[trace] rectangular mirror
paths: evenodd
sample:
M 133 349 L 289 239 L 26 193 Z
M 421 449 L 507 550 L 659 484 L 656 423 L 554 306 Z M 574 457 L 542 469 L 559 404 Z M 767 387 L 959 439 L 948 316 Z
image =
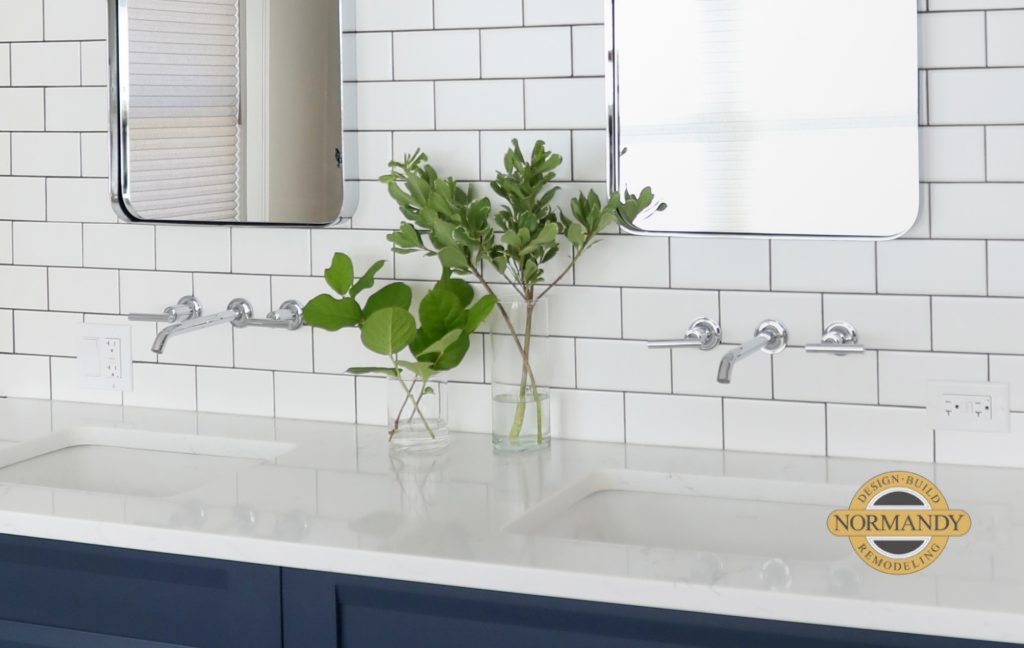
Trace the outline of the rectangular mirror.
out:
M 334 223 L 352 206 L 354 196 L 345 194 L 343 173 L 341 23 L 339 0 L 302 0 L 301 9 L 291 0 L 108 0 L 110 13 L 111 105 L 111 183 L 114 208 L 129 220 L 216 223 L 290 224 L 301 225 Z
M 906 232 L 916 222 L 919 206 L 917 0 L 609 0 L 606 31 L 609 48 L 609 189 L 637 191 L 650 184 L 666 210 L 642 214 L 625 228 L 647 234 L 775 236 L 792 237 L 893 238 Z

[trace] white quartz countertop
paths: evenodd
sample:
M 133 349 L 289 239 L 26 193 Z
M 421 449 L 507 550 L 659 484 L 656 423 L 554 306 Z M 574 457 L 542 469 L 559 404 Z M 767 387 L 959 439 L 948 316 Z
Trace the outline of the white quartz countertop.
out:
M 104 492 L 9 481 L 0 468 L 0 533 L 373 577 L 660 608 L 902 632 L 1024 643 L 1024 470 L 799 457 L 561 441 L 544 453 L 512 457 L 493 456 L 487 435 L 455 435 L 448 452 L 438 457 L 392 458 L 382 429 L 331 424 L 0 398 L 0 452 L 42 443 L 53 434 L 97 430 L 127 438 L 150 434 L 194 435 L 207 446 L 224 438 L 278 444 L 274 459 L 248 462 L 184 492 L 174 491 L 189 481 L 165 467 L 152 493 L 117 492 L 117 480 Z M 859 486 L 875 475 L 892 470 L 910 470 L 935 481 L 951 506 L 969 511 L 974 523 L 968 536 L 953 539 L 937 563 L 915 575 L 891 576 L 873 571 L 856 557 L 847 540 L 829 535 L 825 515 L 815 530 L 752 529 L 743 517 L 689 515 L 695 538 L 730 538 L 714 546 L 648 546 L 533 536 L 508 530 L 508 525 L 554 494 L 598 472 L 623 470 L 675 475 L 695 480 L 694 497 L 717 484 L 750 487 L 735 498 L 757 500 L 761 490 L 790 492 L 791 504 L 773 502 L 784 525 L 788 507 L 808 506 L 799 493 L 813 493 L 817 504 L 845 508 Z M 130 455 L 109 457 L 112 473 L 128 475 L 138 468 Z M 713 536 L 700 526 L 715 524 Z M 86 475 L 100 482 L 108 475 Z

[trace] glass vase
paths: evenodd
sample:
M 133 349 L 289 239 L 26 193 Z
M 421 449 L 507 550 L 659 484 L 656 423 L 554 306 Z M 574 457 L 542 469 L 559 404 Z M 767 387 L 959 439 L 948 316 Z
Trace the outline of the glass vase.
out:
M 548 330 L 548 309 L 546 301 L 501 301 L 491 319 L 489 367 L 491 371 L 492 401 L 492 444 L 497 453 L 510 453 L 538 450 L 550 446 L 550 394 L 547 363 L 550 357 Z
M 395 453 L 427 453 L 440 451 L 449 445 L 447 382 L 444 376 L 435 376 L 426 381 L 408 372 L 387 378 L 387 420 L 391 451 Z

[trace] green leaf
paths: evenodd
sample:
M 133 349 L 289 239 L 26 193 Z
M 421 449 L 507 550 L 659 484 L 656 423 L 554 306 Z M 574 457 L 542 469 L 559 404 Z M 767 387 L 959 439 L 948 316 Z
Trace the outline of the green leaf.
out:
M 347 370 L 347 373 L 354 375 L 382 374 L 389 376 L 395 376 L 398 372 L 392 367 L 352 367 Z
M 396 251 L 402 252 L 412 250 L 420 250 L 424 248 L 421 234 L 408 221 L 401 224 L 399 229 L 389 234 L 387 238 L 393 245 Z
M 430 187 L 427 181 L 418 175 L 412 173 L 407 180 L 407 185 L 414 201 L 420 206 L 427 205 L 430 192 Z
M 510 230 L 505 232 L 501 235 L 500 240 L 509 250 L 517 250 L 523 246 L 524 242 L 519 236 L 517 232 L 512 230 Z
M 462 250 L 456 247 L 445 247 L 439 251 L 439 258 L 443 266 L 447 268 L 451 268 L 457 270 L 465 270 L 469 268 L 469 263 Z
M 450 331 L 428 347 L 417 354 L 418 358 L 434 355 L 440 356 L 462 335 L 462 331 L 458 329 Z
M 447 276 L 438 281 L 434 288 L 443 289 L 456 295 L 463 307 L 468 307 L 472 302 L 475 292 L 471 284 L 462 279 L 450 277 L 450 271 Z
M 356 326 L 362 320 L 362 313 L 357 302 L 351 298 L 338 299 L 328 294 L 322 294 L 307 303 L 304 309 L 303 316 L 306 323 L 313 327 L 331 331 L 336 331 L 346 327 Z
M 584 227 L 578 222 L 572 222 L 569 226 L 566 232 L 566 237 L 574 247 L 580 248 L 585 243 L 586 237 L 586 233 Z
M 397 308 L 408 311 L 412 302 L 412 289 L 406 284 L 400 282 L 387 285 L 379 290 L 369 297 L 363 309 L 363 318 L 368 318 L 375 313 L 386 308 Z
M 434 362 L 433 367 L 435 371 L 448 371 L 458 366 L 462 361 L 469 350 L 470 346 L 470 337 L 464 331 L 455 342 L 449 346 L 441 356 Z
M 351 288 L 349 292 L 351 297 L 357 297 L 360 293 L 374 285 L 376 274 L 382 269 L 385 264 L 385 260 L 379 260 L 373 264 Z
M 561 188 L 556 186 L 548 191 L 546 194 L 544 194 L 538 202 L 539 205 L 547 205 L 554 199 L 555 195 L 559 192 Z
M 558 225 L 554 222 L 548 222 L 531 242 L 523 249 L 523 253 L 533 253 L 539 248 L 550 245 L 555 242 L 556 237 L 558 233 Z
M 420 362 L 398 361 L 399 366 L 412 372 L 421 379 L 426 381 L 435 373 L 430 362 Z
M 361 327 L 361 339 L 364 346 L 371 351 L 383 355 L 394 355 L 403 350 L 416 336 L 415 318 L 405 309 L 394 307 L 389 307 L 375 312 L 367 318 Z
M 345 295 L 352 285 L 354 274 L 352 259 L 347 255 L 343 253 L 336 253 L 333 257 L 331 266 L 325 270 L 324 275 L 327 282 L 334 291 L 341 295 Z
M 487 219 L 491 210 L 490 199 L 484 198 L 471 204 L 467 211 L 466 218 L 467 225 L 472 228 L 477 229 L 484 227 L 487 223 Z
M 458 297 L 448 290 L 433 288 L 424 298 L 419 305 L 420 326 L 426 340 L 431 342 L 439 340 L 453 329 L 462 329 L 465 322 L 466 314 Z
M 487 319 L 497 304 L 498 300 L 492 295 L 487 295 L 482 298 L 468 310 L 466 322 L 463 330 L 467 333 L 475 332 Z
M 402 207 L 408 206 L 412 204 L 412 197 L 400 188 L 397 182 L 389 181 L 387 183 L 389 195 Z

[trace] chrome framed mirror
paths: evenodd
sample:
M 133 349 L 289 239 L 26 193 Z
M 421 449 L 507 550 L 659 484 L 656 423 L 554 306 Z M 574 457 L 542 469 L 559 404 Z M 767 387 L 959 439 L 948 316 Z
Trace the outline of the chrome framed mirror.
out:
M 277 225 L 329 225 L 353 212 L 357 196 L 354 183 L 345 183 L 345 176 L 357 177 L 346 161 L 357 157 L 345 146 L 342 97 L 342 20 L 340 0 L 304 0 L 300 11 L 290 0 L 109 0 L 111 191 L 114 209 L 127 221 Z
M 919 207 L 917 0 L 606 0 L 606 40 L 609 52 L 606 80 L 609 111 L 609 189 L 636 191 L 650 184 L 667 209 L 642 214 L 623 228 L 634 233 L 656 235 L 845 238 L 887 239 L 902 235 L 916 223 Z

